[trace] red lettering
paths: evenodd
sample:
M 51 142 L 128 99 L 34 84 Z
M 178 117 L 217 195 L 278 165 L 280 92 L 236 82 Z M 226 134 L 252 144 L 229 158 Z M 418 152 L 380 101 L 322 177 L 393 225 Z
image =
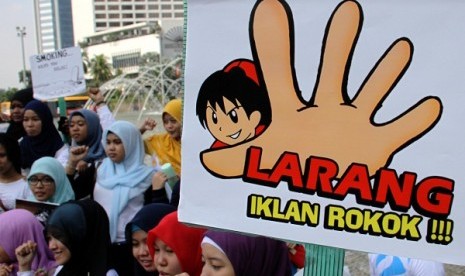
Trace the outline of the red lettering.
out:
M 338 173 L 338 168 L 337 163 L 330 159 L 323 158 L 317 157 L 310 157 L 307 163 L 307 176 L 306 189 L 310 191 L 316 191 L 320 186 L 322 192 L 328 194 L 333 193 L 332 180 L 334 180 Z
M 441 177 L 429 177 L 421 181 L 417 186 L 416 197 L 417 199 L 416 206 L 418 210 L 417 211 L 426 215 L 435 215 L 444 216 L 450 214 L 453 196 L 454 182 L 449 179 Z
M 383 169 L 378 172 L 375 182 L 377 184 L 374 188 L 376 196 L 375 200 L 380 206 L 384 206 L 388 200 L 391 204 L 391 206 L 398 206 L 400 210 L 404 210 L 410 208 L 413 188 L 415 184 L 416 180 L 416 174 L 407 172 L 403 173 L 401 177 L 401 181 L 399 181 L 396 171 L 391 169 Z
M 358 194 L 357 200 L 366 201 L 372 201 L 371 186 L 369 178 L 368 168 L 364 165 L 356 164 L 351 164 L 342 177 L 340 181 L 335 188 L 334 194 L 342 198 L 343 198 L 350 192 L 351 192 L 357 195 Z
M 454 181 L 443 177 L 429 177 L 416 184 L 417 177 L 415 173 L 405 171 L 399 179 L 395 170 L 384 168 L 380 169 L 373 181 L 371 181 L 367 166 L 363 164 L 353 164 L 349 166 L 340 179 L 337 179 L 338 171 L 337 163 L 330 159 L 318 157 L 311 157 L 307 159 L 304 173 L 302 171 L 299 157 L 297 153 L 287 152 L 282 153 L 279 159 L 272 169 L 260 169 L 262 149 L 257 147 L 250 147 L 247 152 L 247 158 L 245 168 L 244 181 L 274 188 L 278 186 L 281 181 L 287 181 L 289 190 L 313 195 L 316 191 L 319 196 L 336 199 L 343 199 L 349 194 L 354 194 L 358 203 L 372 206 L 383 207 L 388 203 L 393 210 L 406 211 L 412 206 L 418 213 L 431 217 L 444 217 L 450 214 L 453 198 Z M 333 183 L 338 180 L 333 189 Z
M 260 163 L 261 157 L 262 149 L 257 147 L 250 147 L 248 150 L 248 155 L 246 161 L 246 170 L 247 168 L 246 174 L 247 178 L 261 180 L 265 181 L 269 181 L 269 175 L 266 173 L 259 170 Z
M 288 152 L 282 154 L 277 164 L 273 170 L 270 179 L 270 181 L 274 182 L 278 182 L 284 179 L 288 181 L 293 186 L 299 188 L 303 188 L 302 175 L 299 158 L 298 154 L 292 153 L 286 153 Z

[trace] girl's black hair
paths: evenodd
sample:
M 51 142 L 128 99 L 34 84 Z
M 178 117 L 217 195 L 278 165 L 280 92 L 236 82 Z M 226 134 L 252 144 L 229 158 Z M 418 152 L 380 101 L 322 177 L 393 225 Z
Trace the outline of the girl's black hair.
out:
M 4 148 L 8 159 L 12 164 L 17 173 L 21 173 L 21 153 L 18 141 L 9 135 L 5 133 L 0 133 L 0 145 L 3 145 Z
M 261 112 L 261 119 L 259 124 L 268 126 L 271 121 L 271 107 L 269 98 L 267 92 L 254 81 L 248 77 L 246 75 L 242 68 L 236 67 L 227 72 L 220 70 L 213 73 L 204 81 L 200 89 L 196 105 L 196 113 L 202 126 L 205 128 L 207 104 L 209 104 L 213 107 L 219 106 L 223 112 L 225 112 L 224 101 L 223 97 L 227 99 L 235 105 L 240 104 L 244 109 L 248 116 L 255 111 Z

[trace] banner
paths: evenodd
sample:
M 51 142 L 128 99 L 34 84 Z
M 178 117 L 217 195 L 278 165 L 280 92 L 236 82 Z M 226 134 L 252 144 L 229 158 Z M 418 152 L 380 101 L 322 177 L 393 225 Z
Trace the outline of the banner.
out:
M 464 266 L 465 230 L 465 131 L 463 126 L 465 94 L 465 38 L 463 34 L 465 4 L 460 1 L 289 1 L 265 0 L 256 2 L 235 0 L 223 1 L 188 0 L 186 49 L 180 220 L 187 223 L 273 237 L 286 240 L 324 245 L 361 251 L 435 260 Z
M 54 99 L 67 96 L 79 94 L 85 91 L 86 87 L 86 83 L 84 77 L 82 55 L 79 47 L 72 47 L 70 48 L 64 48 L 53 52 L 36 55 L 30 57 L 31 72 L 33 85 L 34 98 L 42 100 Z

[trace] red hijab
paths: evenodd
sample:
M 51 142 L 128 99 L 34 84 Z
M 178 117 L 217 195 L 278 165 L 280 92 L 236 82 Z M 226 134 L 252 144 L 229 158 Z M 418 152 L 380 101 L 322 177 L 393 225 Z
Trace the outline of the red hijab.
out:
M 171 213 L 164 217 L 157 226 L 148 232 L 147 243 L 152 258 L 154 258 L 154 252 L 155 250 L 154 245 L 157 238 L 161 240 L 174 251 L 181 265 L 183 272 L 187 272 L 191 276 L 200 276 L 203 266 L 201 258 L 201 247 L 200 245 L 206 230 L 205 229 L 190 227 L 183 224 L 178 221 L 177 211 L 172 213 Z

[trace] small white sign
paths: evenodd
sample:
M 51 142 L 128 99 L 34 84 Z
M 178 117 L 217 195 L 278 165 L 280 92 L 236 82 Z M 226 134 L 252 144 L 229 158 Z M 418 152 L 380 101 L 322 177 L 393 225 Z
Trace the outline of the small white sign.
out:
M 30 60 L 32 79 L 33 84 L 34 98 L 42 100 L 53 99 L 66 96 L 75 95 L 84 92 L 86 88 L 86 83 L 85 83 L 81 51 L 80 47 L 70 47 L 61 49 L 53 52 L 30 56 Z

